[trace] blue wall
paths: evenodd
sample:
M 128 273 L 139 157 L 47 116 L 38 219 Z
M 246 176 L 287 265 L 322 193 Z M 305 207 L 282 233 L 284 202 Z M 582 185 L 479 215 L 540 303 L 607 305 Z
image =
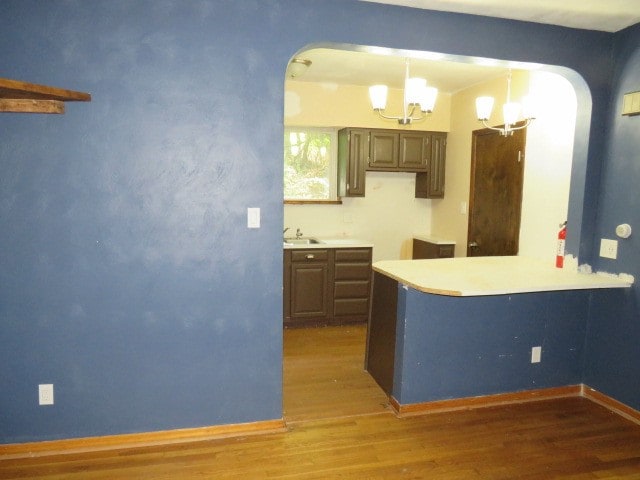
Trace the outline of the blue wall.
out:
M 0 442 L 6 443 L 256 421 L 281 417 L 281 279 L 283 75 L 289 58 L 305 45 L 326 42 L 422 50 L 560 65 L 577 71 L 573 84 L 584 83 L 579 114 L 595 127 L 607 119 L 613 35 L 495 19 L 417 10 L 344 0 L 94 0 L 90 2 L 59 0 L 3 0 L 0 21 L 0 63 L 4 77 L 86 91 L 94 95 L 91 104 L 70 104 L 64 116 L 1 114 L 0 123 Z M 583 187 L 599 183 L 604 136 L 599 127 L 592 132 L 587 158 L 586 133 L 580 137 L 572 187 L 571 212 L 580 212 L 568 237 L 568 251 L 589 255 L 599 191 Z M 55 383 L 56 405 L 37 407 L 38 383 Z M 262 229 L 246 229 L 246 207 L 262 208 Z
M 591 296 L 608 296 L 608 291 L 569 291 L 474 297 L 455 297 L 426 294 L 399 286 L 397 336 L 393 394 L 400 404 L 407 404 L 580 384 L 582 380 L 584 342 L 589 304 Z M 531 349 L 535 346 L 542 346 L 542 362 L 531 364 Z
M 596 264 L 597 270 L 632 274 L 636 279 L 640 279 L 640 203 L 638 192 L 640 181 L 640 116 L 621 116 L 623 94 L 640 90 L 640 24 L 616 34 L 614 55 L 615 63 L 610 110 L 607 123 L 608 127 L 606 156 L 600 188 L 598 218 L 595 242 L 597 248 L 600 238 L 618 239 L 618 259 L 614 260 L 599 258 Z M 585 372 L 585 383 L 635 408 L 640 410 L 640 317 L 638 289 L 634 288 L 628 292 L 618 292 L 614 298 L 595 302 L 591 313 L 587 341 L 587 360 Z M 628 223 L 636 230 L 629 239 L 619 239 L 615 235 L 615 226 L 622 223 Z

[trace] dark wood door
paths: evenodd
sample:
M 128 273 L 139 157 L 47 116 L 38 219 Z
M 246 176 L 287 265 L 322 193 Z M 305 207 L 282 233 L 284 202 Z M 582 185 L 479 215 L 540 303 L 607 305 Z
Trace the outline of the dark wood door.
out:
M 467 256 L 500 256 L 517 255 L 519 243 L 526 129 L 516 131 L 510 136 L 505 137 L 492 130 L 482 129 L 473 132 L 471 178 L 469 208 L 468 241 Z
M 430 138 L 430 134 L 422 133 L 402 133 L 400 136 L 400 147 L 399 168 L 414 171 L 426 171 L 431 151 Z
M 365 195 L 365 171 L 369 155 L 369 133 L 367 130 L 355 129 L 343 129 L 338 132 L 338 194 L 343 197 L 356 197 Z
M 435 133 L 432 135 L 431 146 L 431 152 L 429 166 L 429 198 L 444 198 L 445 174 L 446 150 L 446 133 Z
M 397 169 L 398 165 L 398 148 L 399 134 L 395 132 L 379 131 L 371 131 L 369 143 L 370 145 L 369 168 L 374 169 Z
M 327 262 L 316 262 L 312 261 L 306 262 L 293 262 L 291 265 L 291 282 L 290 286 L 291 290 L 291 317 L 295 318 L 316 317 L 327 317 L 329 310 L 329 296 L 328 287 L 329 271 Z

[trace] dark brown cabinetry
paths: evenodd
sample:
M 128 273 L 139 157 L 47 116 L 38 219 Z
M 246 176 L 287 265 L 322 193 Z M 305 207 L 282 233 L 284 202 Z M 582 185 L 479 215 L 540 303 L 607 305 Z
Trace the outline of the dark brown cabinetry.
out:
M 333 313 L 336 320 L 352 322 L 359 321 L 365 322 L 368 318 L 371 275 L 371 248 L 361 249 L 335 249 L 334 278 L 334 306 Z
M 416 172 L 416 198 L 442 198 L 444 194 L 444 180 L 446 149 L 446 132 L 412 132 L 399 130 L 359 129 L 345 128 L 338 132 L 338 193 L 340 197 L 365 196 L 365 171 Z
M 428 164 L 425 172 L 421 172 L 416 174 L 415 198 L 444 198 L 446 154 L 446 133 L 433 133 L 431 136 L 430 152 L 428 156 Z
M 291 251 L 290 262 L 289 292 L 290 296 L 289 309 L 291 317 L 300 318 L 324 318 L 328 316 L 329 310 L 329 293 L 328 289 L 329 269 L 329 259 L 328 250 L 318 249 L 298 250 Z
M 360 129 L 341 129 L 338 134 L 338 196 L 351 197 L 364 196 L 365 192 L 365 170 L 369 155 L 369 131 Z
M 284 249 L 284 326 L 323 325 L 335 325 L 349 323 L 366 322 L 368 318 L 371 281 L 371 248 L 342 248 L 338 249 Z
M 367 167 L 368 170 L 376 169 L 383 170 L 397 170 L 398 166 L 399 150 L 398 151 L 399 140 L 399 136 L 398 132 L 388 131 L 381 131 L 371 130 L 369 136 L 370 146 Z
M 432 242 L 415 238 L 413 240 L 413 259 L 425 259 L 446 258 L 450 258 L 454 257 L 455 249 L 455 244 L 449 243 L 444 244 Z
M 408 132 L 388 130 L 370 130 L 370 149 L 367 170 L 376 171 L 388 171 L 409 172 L 426 171 L 428 163 L 428 158 L 431 152 L 430 143 L 432 132 Z

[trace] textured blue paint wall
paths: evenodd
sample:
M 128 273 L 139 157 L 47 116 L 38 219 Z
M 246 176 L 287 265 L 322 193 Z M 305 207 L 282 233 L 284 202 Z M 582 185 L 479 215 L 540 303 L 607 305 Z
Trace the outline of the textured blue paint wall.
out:
M 406 301 L 404 317 L 398 317 L 398 335 L 403 337 L 403 350 L 396 352 L 398 371 L 394 372 L 394 396 L 401 404 L 406 404 L 579 384 L 582 378 L 583 350 L 589 300 L 592 293 L 588 291 L 548 292 L 542 293 L 476 297 L 453 297 L 425 294 L 409 288 L 404 294 L 400 286 L 399 302 Z M 535 346 L 542 346 L 542 363 L 531 364 L 531 348 Z M 604 294 L 595 291 L 593 295 Z
M 329 42 L 382 46 L 563 65 L 579 72 L 593 91 L 594 121 L 606 112 L 611 35 L 540 25 L 339 0 L 95 0 L 90 2 L 59 0 L 4 0 L 0 20 L 0 63 L 5 77 L 91 92 L 92 103 L 69 105 L 66 116 L 1 115 L 0 126 L 0 443 L 179 428 L 280 418 L 281 414 L 281 333 L 282 123 L 284 67 L 291 56 L 306 44 Z M 37 407 L 37 383 L 55 383 L 56 405 Z M 585 152 L 576 170 L 598 169 L 600 133 L 595 131 L 588 164 Z M 246 229 L 246 207 L 261 207 L 263 226 L 259 231 Z M 582 208 L 597 192 L 574 198 L 572 208 Z
M 640 182 L 640 116 L 621 116 L 623 94 L 640 90 L 640 24 L 616 34 L 614 78 L 608 122 L 608 131 L 606 155 L 607 161 L 604 166 L 599 200 L 598 223 L 594 243 L 598 249 L 600 238 L 618 239 L 618 259 L 596 258 L 595 265 L 598 270 L 633 275 L 637 282 L 640 277 L 640 205 L 637 186 Z M 640 311 L 638 307 L 640 298 L 637 285 L 631 291 L 617 294 L 614 298 L 595 302 L 590 318 L 585 379 L 587 384 L 635 408 L 640 410 Z M 635 230 L 630 239 L 620 239 L 615 236 L 615 226 L 622 223 L 630 223 Z

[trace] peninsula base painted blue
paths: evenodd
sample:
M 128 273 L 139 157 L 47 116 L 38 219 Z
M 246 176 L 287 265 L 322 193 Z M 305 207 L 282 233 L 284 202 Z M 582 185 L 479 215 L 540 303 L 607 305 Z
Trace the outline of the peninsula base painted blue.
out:
M 607 291 L 566 291 L 471 297 L 452 297 L 423 293 L 394 282 L 397 296 L 396 319 L 375 311 L 376 302 L 374 297 L 371 332 L 379 331 L 374 323 L 395 322 L 395 351 L 393 360 L 393 381 L 390 393 L 401 405 L 581 384 L 588 309 L 593 295 L 607 295 Z M 536 346 L 542 346 L 541 363 L 531 363 L 531 349 Z M 373 296 L 390 294 L 379 289 L 382 274 L 376 273 Z M 375 356 L 376 340 L 368 342 L 375 348 L 369 351 L 368 362 Z

